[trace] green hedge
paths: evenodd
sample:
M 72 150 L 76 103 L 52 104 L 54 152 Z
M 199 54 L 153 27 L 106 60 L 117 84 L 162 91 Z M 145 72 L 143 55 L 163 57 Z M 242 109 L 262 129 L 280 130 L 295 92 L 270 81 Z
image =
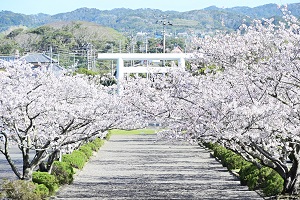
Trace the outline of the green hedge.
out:
M 67 162 L 63 162 L 55 161 L 53 164 L 52 172 L 51 174 L 55 176 L 57 179 L 60 185 L 69 184 L 71 184 L 73 181 L 73 176 L 75 173 L 72 166 L 68 163 Z
M 34 183 L 43 184 L 49 189 L 49 193 L 52 194 L 59 188 L 59 183 L 55 176 L 50 174 L 47 172 L 34 172 L 32 176 L 32 180 Z
M 82 169 L 83 168 L 85 164 L 88 159 L 86 155 L 81 151 L 77 150 L 74 151 L 70 154 L 66 154 L 62 156 L 62 161 L 67 163 L 71 165 L 73 167 L 78 169 Z
M 266 194 L 268 196 L 273 196 L 279 194 L 283 191 L 283 187 L 284 181 L 280 175 L 276 172 L 273 170 L 269 175 L 266 180 L 264 187 L 262 189 L 265 195 Z
M 110 129 L 104 138 L 106 139 L 104 140 L 109 140 L 112 134 L 112 131 Z
M 87 143 L 83 145 L 77 150 L 74 151 L 70 154 L 66 154 L 62 156 L 62 161 L 67 163 L 71 165 L 73 167 L 78 169 L 82 169 L 84 166 L 84 165 L 93 154 L 93 151 L 98 151 L 100 148 L 104 143 L 104 141 L 99 138 L 97 138 L 91 142 Z
M 261 189 L 266 196 L 272 196 L 280 194 L 283 190 L 283 185 L 284 181 L 280 175 L 274 170 L 270 168 L 266 167 L 259 168 L 255 165 L 247 161 L 232 151 L 227 149 L 224 147 L 215 143 L 201 143 L 206 147 L 210 149 L 214 152 L 214 156 L 219 159 L 223 166 L 228 168 L 230 170 L 239 169 L 239 175 L 240 181 L 242 185 L 247 185 L 250 190 L 254 190 Z
M 98 151 L 100 147 L 97 147 L 96 143 L 94 142 L 90 142 L 82 146 L 87 146 L 89 148 L 93 151 L 97 152 Z
M 70 154 L 63 155 L 62 162 L 56 161 L 54 162 L 51 174 L 44 172 L 34 172 L 32 180 L 34 182 L 22 181 L 24 180 L 5 181 L 0 187 L 0 199 L 5 198 L 11 199 L 28 200 L 35 200 L 46 199 L 56 191 L 59 187 L 59 185 L 68 184 L 72 183 L 73 179 L 73 175 L 75 174 L 73 167 L 75 168 L 82 169 L 84 165 L 92 155 L 94 151 L 99 151 L 100 147 L 104 144 L 104 140 L 99 139 L 101 138 L 97 138 L 91 142 L 85 144 L 80 147 L 79 150 L 74 151 Z
M 239 173 L 241 182 L 243 185 L 247 185 L 251 190 L 260 189 L 261 189 L 266 196 L 272 196 L 280 194 L 283 190 L 283 186 L 284 182 L 283 178 L 274 170 L 270 168 L 266 167 L 263 167 L 259 169 L 256 165 L 250 163 L 242 167 Z
M 247 163 L 249 164 L 245 165 L 240 169 L 239 174 L 242 186 L 243 185 L 247 185 L 251 191 L 252 190 L 258 189 L 260 184 L 259 181 L 260 170 L 257 167 L 257 166 L 251 163 Z
M 0 189 L 1 193 L 0 194 L 0 199 L 5 199 L 24 200 L 39 200 L 44 198 L 44 197 L 43 193 L 39 191 L 40 186 L 37 185 L 32 182 L 21 180 L 5 180 L 1 186 Z
M 35 189 L 34 192 L 36 194 L 42 199 L 46 199 L 50 194 L 49 190 L 46 185 L 42 184 L 37 184 Z
M 95 150 L 93 151 L 98 151 L 104 144 L 105 141 L 100 139 L 101 138 L 97 138 L 91 142 L 94 146 L 95 144 Z
M 256 166 L 249 162 L 247 164 L 240 168 L 239 174 L 240 182 L 241 180 L 241 185 L 247 185 L 248 181 L 249 177 L 250 179 L 249 175 L 254 174 L 258 174 L 258 173 L 257 169 L 258 170 Z
M 230 170 L 236 169 L 240 169 L 242 166 L 246 164 L 246 162 L 243 158 L 232 151 L 227 149 L 224 147 L 216 144 L 210 143 L 204 143 L 205 146 L 210 149 L 213 150 L 214 154 L 214 157 L 218 158 L 221 162 L 223 166 L 228 168 Z
M 93 154 L 92 146 L 94 146 L 90 144 L 92 143 L 88 143 L 84 145 L 79 148 L 79 151 L 83 152 L 86 156 L 88 160 Z

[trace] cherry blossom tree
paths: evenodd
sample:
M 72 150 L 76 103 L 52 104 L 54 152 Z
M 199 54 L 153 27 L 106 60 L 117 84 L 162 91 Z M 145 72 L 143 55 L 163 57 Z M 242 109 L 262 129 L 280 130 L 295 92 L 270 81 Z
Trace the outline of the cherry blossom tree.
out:
M 299 133 L 300 114 L 299 108 L 300 30 L 299 21 L 284 8 L 285 22 L 280 22 L 277 26 L 272 20 L 255 21 L 249 26 L 243 26 L 235 33 L 219 34 L 213 37 L 199 38 L 194 42 L 199 48 L 197 63 L 194 64 L 190 72 L 177 71 L 166 76 L 157 77 L 151 81 L 137 81 L 144 87 L 134 87 L 135 83 L 131 83 L 133 89 L 128 88 L 128 94 L 130 93 L 135 106 L 156 119 L 161 121 L 172 130 L 172 137 L 179 138 L 188 134 L 186 138 L 201 141 L 217 142 L 236 152 L 249 161 L 254 163 L 258 166 L 269 166 L 279 173 L 284 180 L 284 193 L 298 193 L 299 185 L 300 142 Z
M 129 110 L 119 96 L 115 95 L 114 88 L 102 86 L 84 76 L 56 76 L 53 74 L 36 69 L 32 69 L 30 65 L 18 61 L 13 63 L 3 62 L 0 64 L 5 70 L 0 73 L 0 85 L 1 89 L 0 102 L 0 151 L 5 157 L 14 172 L 19 179 L 23 179 L 30 180 L 33 171 L 45 161 L 47 170 L 51 170 L 52 163 L 59 152 L 67 152 L 73 150 L 80 142 L 85 141 L 93 137 L 101 137 L 105 136 L 107 130 L 128 124 L 127 110 Z M 18 147 L 23 160 L 22 169 L 18 169 L 10 155 L 10 150 L 12 146 Z
M 214 106 L 218 117 L 214 116 L 209 121 L 215 123 L 211 127 L 209 136 L 215 134 L 217 141 L 238 153 L 251 162 L 270 167 L 277 171 L 284 180 L 284 192 L 291 193 L 298 193 L 299 183 L 299 121 L 299 84 L 300 48 L 299 21 L 287 12 L 285 16 L 286 22 L 274 25 L 271 20 L 257 21 L 250 27 L 243 26 L 238 33 L 222 35 L 206 40 L 200 41 L 201 51 L 206 54 L 207 61 L 220 67 L 222 71 L 215 80 L 219 79 L 217 84 L 213 90 L 213 98 L 218 104 Z

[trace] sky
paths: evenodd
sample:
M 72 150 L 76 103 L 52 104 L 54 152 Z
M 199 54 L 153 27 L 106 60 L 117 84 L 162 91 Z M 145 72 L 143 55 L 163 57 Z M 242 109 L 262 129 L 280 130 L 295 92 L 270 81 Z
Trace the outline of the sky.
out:
M 116 8 L 128 8 L 132 9 L 145 8 L 159 9 L 163 11 L 171 10 L 183 12 L 186 11 L 201 9 L 214 5 L 221 8 L 229 8 L 237 6 L 243 6 L 254 7 L 266 4 L 273 3 L 280 5 L 284 5 L 294 3 L 300 3 L 300 0 L 182 0 L 184 1 L 178 0 L 3 0 L 0 4 L 0 11 L 6 10 L 11 11 L 16 13 L 29 14 L 36 14 L 41 13 L 48 14 L 52 15 L 60 13 L 69 12 L 81 8 L 85 7 L 90 8 L 96 8 L 100 10 L 110 10 Z

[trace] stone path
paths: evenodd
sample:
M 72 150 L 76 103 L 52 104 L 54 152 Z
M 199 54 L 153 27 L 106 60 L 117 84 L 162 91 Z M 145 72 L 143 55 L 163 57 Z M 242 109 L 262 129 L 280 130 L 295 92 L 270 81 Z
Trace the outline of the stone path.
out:
M 153 135 L 141 135 L 113 135 L 93 158 L 86 165 L 76 176 L 73 184 L 65 186 L 51 199 L 70 199 L 74 200 L 97 199 L 128 199 L 132 200 L 153 199 L 180 199 L 184 200 L 201 199 L 262 199 L 256 192 L 248 191 L 247 187 L 240 186 L 239 181 L 233 176 L 213 158 L 212 159 L 207 151 L 199 147 L 181 143 L 174 144 L 165 142 L 155 142 L 157 136 Z

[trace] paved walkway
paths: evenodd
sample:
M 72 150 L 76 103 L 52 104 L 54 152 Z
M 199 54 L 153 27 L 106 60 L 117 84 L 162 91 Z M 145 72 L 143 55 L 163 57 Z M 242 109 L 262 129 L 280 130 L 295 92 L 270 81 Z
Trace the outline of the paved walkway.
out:
M 157 136 L 153 135 L 113 135 L 83 169 L 77 174 L 73 184 L 65 186 L 61 189 L 53 199 L 70 199 L 74 200 L 97 199 L 128 199 L 132 200 L 153 199 L 180 199 L 184 200 L 201 199 L 261 199 L 257 193 L 252 191 L 248 191 L 247 187 L 240 186 L 239 181 L 233 176 L 213 158 L 212 159 L 207 151 L 199 147 L 181 143 L 172 144 L 165 142 L 155 142 Z

